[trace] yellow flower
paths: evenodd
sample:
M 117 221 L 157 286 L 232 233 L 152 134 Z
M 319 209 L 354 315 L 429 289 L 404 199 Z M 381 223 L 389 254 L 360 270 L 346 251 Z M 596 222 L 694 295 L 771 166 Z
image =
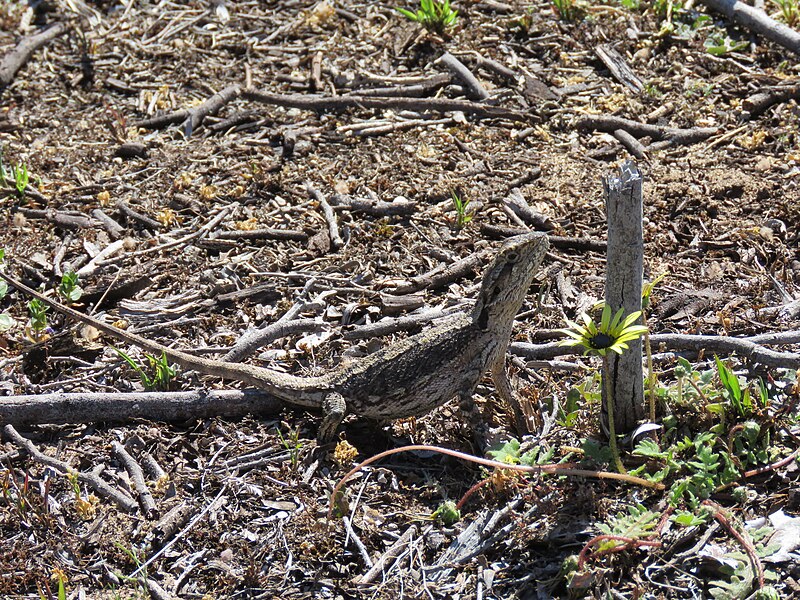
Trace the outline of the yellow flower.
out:
M 639 338 L 647 331 L 647 327 L 633 324 L 641 317 L 641 311 L 636 311 L 623 318 L 625 309 L 619 309 L 612 318 L 610 306 L 606 304 L 603 308 L 601 319 L 599 326 L 587 313 L 582 313 L 581 318 L 585 325 L 567 320 L 569 329 L 558 330 L 569 338 L 558 342 L 562 346 L 580 346 L 584 348 L 584 355 L 591 353 L 605 356 L 610 350 L 621 355 L 628 347 L 628 343 Z

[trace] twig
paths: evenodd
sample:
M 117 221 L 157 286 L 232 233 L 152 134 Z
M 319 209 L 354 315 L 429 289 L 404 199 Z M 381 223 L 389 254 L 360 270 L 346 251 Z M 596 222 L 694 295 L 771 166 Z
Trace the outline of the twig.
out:
M 353 529 L 352 524 L 349 517 L 345 516 L 343 518 L 346 531 L 347 531 L 348 537 L 352 539 L 367 568 L 373 568 L 373 563 L 366 548 L 361 540 Z
M 128 577 L 133 578 L 143 571 L 163 554 L 171 548 L 174 544 L 185 536 L 212 508 L 216 506 L 227 490 L 227 484 L 224 484 L 215 498 L 194 517 L 185 528 L 180 531 L 171 539 L 148 559 L 134 570 Z
M 476 101 L 483 101 L 489 98 L 489 94 L 474 75 L 465 65 L 449 52 L 445 52 L 441 57 L 434 62 L 434 64 L 441 64 L 459 80 L 463 83 L 467 91 L 467 97 Z
M 235 84 L 225 88 L 210 97 L 197 107 L 188 110 L 188 114 L 183 123 L 184 134 L 186 138 L 189 138 L 197 127 L 202 124 L 207 116 L 216 114 L 222 108 L 227 104 L 238 97 L 241 92 L 241 85 Z
M 33 54 L 40 48 L 61 35 L 68 30 L 68 25 L 63 22 L 58 22 L 40 32 L 22 39 L 13 50 L 6 55 L 0 63 L 0 91 L 7 87 L 13 80 L 16 74 L 30 59 Z
M 310 195 L 318 202 L 321 210 L 328 226 L 329 235 L 332 247 L 337 250 L 342 247 L 344 243 L 340 235 L 337 221 L 333 209 L 322 193 L 311 185 L 310 182 L 306 182 L 305 186 Z
M 135 460 L 119 442 L 113 440 L 112 445 L 113 450 L 124 466 L 132 481 L 138 497 L 140 506 L 144 515 L 149 519 L 153 520 L 157 518 L 159 513 L 154 500 L 148 488 L 144 478 L 144 474 L 140 465 Z
M 377 576 L 384 572 L 388 563 L 398 558 L 417 533 L 417 525 L 411 525 L 381 556 L 369 570 L 360 578 L 355 581 L 356 584 L 363 585 L 369 584 L 373 582 Z
M 278 106 L 316 111 L 343 110 L 349 108 L 386 109 L 420 111 L 451 112 L 461 112 L 481 118 L 497 118 L 525 122 L 530 121 L 531 117 L 519 111 L 467 101 L 438 98 L 421 98 L 398 97 L 392 98 L 356 96 L 343 96 L 333 97 L 327 96 L 287 95 L 249 89 L 243 92 L 243 96 L 247 99 Z
M 65 462 L 44 454 L 29 440 L 20 435 L 12 425 L 8 424 L 3 427 L 3 432 L 9 439 L 22 448 L 36 461 L 52 468 L 63 474 L 77 473 L 78 480 L 89 486 L 103 496 L 112 500 L 125 512 L 132 513 L 136 511 L 138 507 L 136 502 L 126 493 L 112 487 L 100 478 L 98 474 L 93 471 L 89 472 L 77 471 Z
M 121 422 L 136 418 L 145 418 L 158 421 L 179 421 L 217 416 L 242 416 L 248 414 L 277 414 L 285 405 L 273 397 L 257 389 L 239 390 L 199 390 L 187 392 L 101 393 L 55 393 L 49 394 L 5 396 L 0 403 L 0 422 L 16 424 L 59 423 L 85 423 L 99 421 Z
M 410 279 L 409 283 L 401 285 L 387 292 L 395 295 L 403 295 L 417 292 L 425 288 L 438 289 L 444 287 L 478 270 L 486 260 L 489 255 L 489 251 L 481 251 L 470 255 L 445 266 L 440 266 L 428 272 Z
M 594 130 L 611 133 L 621 129 L 638 138 L 648 136 L 656 140 L 669 140 L 676 144 L 691 144 L 705 139 L 717 133 L 718 128 L 700 128 L 682 129 L 652 125 L 620 117 L 612 116 L 597 115 L 583 117 L 577 121 L 578 130 Z

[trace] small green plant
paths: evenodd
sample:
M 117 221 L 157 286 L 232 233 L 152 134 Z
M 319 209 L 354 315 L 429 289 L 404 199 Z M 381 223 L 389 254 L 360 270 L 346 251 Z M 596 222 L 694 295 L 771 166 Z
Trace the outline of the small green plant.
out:
M 779 7 L 782 18 L 785 23 L 791 27 L 794 27 L 800 23 L 800 0 L 772 0 L 773 3 Z
M 540 465 L 550 463 L 553 459 L 555 447 L 545 450 L 540 446 L 535 446 L 530 450 L 524 454 L 520 454 L 520 443 L 517 439 L 513 438 L 507 442 L 496 446 L 485 453 L 495 461 L 506 463 L 511 465 L 516 464 L 529 465 L 527 466 Z
M 146 353 L 145 356 L 149 365 L 142 365 L 138 363 L 122 350 L 114 348 L 118 355 L 137 373 L 143 386 L 148 390 L 165 390 L 169 388 L 171 382 L 176 376 L 176 370 L 170 366 L 166 355 L 162 352 L 161 357 L 157 358 Z M 148 374 L 144 369 L 149 369 L 153 375 Z
M 293 470 L 297 469 L 299 462 L 300 451 L 302 447 L 302 443 L 299 438 L 299 428 L 289 429 L 288 439 L 284 437 L 280 429 L 277 430 L 278 435 L 284 448 L 290 453 L 290 463 Z
M 31 179 L 28 167 L 25 163 L 13 164 L 8 170 L 3 160 L 3 153 L 4 149 L 0 147 L 0 186 L 5 187 L 12 187 L 16 189 L 17 193 L 20 198 L 24 197 L 29 185 Z M 34 177 L 35 182 L 40 179 Z
M 441 521 L 446 527 L 450 527 L 461 519 L 461 513 L 454 501 L 445 501 L 433 513 L 433 518 Z
M 60 568 L 56 567 L 53 571 L 52 578 L 57 580 L 58 585 L 56 597 L 53 595 L 48 582 L 44 582 L 44 589 L 37 582 L 37 588 L 40 600 L 66 600 L 66 586 L 67 576 Z
M 69 303 L 73 303 L 79 300 L 83 293 L 83 289 L 78 285 L 78 276 L 75 272 L 69 271 L 63 275 L 58 290 L 59 294 Z
M 668 478 L 674 478 L 668 493 L 668 498 L 671 505 L 676 507 L 685 504 L 692 510 L 697 510 L 701 501 L 707 499 L 716 488 L 737 480 L 740 474 L 724 448 L 717 448 L 718 436 L 711 432 L 700 432 L 693 439 L 686 436 L 663 450 L 652 439 L 646 438 L 639 443 L 632 454 L 663 462 L 663 467 L 654 474 L 644 476 L 653 481 L 662 482 Z M 639 474 L 645 470 L 641 468 L 635 472 Z
M 707 52 L 715 56 L 721 56 L 733 52 L 746 49 L 749 45 L 747 41 L 736 41 L 732 39 L 726 34 L 720 31 L 716 31 L 710 35 L 704 42 L 704 46 Z
M 552 5 L 554 10 L 561 20 L 566 21 L 576 21 L 582 19 L 586 12 L 586 4 L 581 0 L 551 0 Z
M 458 11 L 451 9 L 450 0 L 420 0 L 420 7 L 416 12 L 398 7 L 397 11 L 411 20 L 419 23 L 428 30 L 438 34 L 444 34 L 446 30 L 454 26 L 458 15 Z
M 41 341 L 45 335 L 48 326 L 46 313 L 50 309 L 38 299 L 33 299 L 28 302 L 28 307 L 30 318 L 28 328 L 32 338 L 35 341 Z
M 134 584 L 141 593 L 141 597 L 137 592 L 137 598 L 149 598 L 150 596 L 143 582 L 147 581 L 147 562 L 143 563 L 139 555 L 135 549 L 126 547 L 118 542 L 114 542 L 114 545 L 126 555 L 127 555 L 136 567 L 136 572 L 141 572 L 141 577 L 130 577 L 118 572 L 116 575 L 120 580 Z
M 13 179 L 15 187 L 19 196 L 24 197 L 26 191 L 29 183 L 29 172 L 27 166 L 23 162 L 22 164 L 11 166 L 11 175 Z
M 454 209 L 456 213 L 456 228 L 461 229 L 472 220 L 472 215 L 467 212 L 470 202 L 466 199 L 462 199 L 460 195 L 455 191 L 451 191 L 451 197 Z
M 663 273 L 644 285 L 642 293 L 642 324 L 647 328 L 643 337 L 647 363 L 648 405 L 648 415 L 651 422 L 655 421 L 656 414 L 655 407 L 655 387 L 657 379 L 653 365 L 652 355 L 652 351 L 649 334 L 649 327 L 647 321 L 647 312 L 650 307 L 652 293 L 656 286 L 667 274 Z

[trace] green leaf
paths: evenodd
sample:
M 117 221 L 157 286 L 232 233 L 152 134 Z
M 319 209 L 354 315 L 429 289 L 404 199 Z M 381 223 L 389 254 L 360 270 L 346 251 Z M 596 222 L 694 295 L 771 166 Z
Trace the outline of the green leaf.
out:
M 704 525 L 707 521 L 707 515 L 700 516 L 693 512 L 679 510 L 675 512 L 672 518 L 672 521 L 678 524 L 686 527 Z
M 509 464 L 518 464 L 520 461 L 519 448 L 520 450 L 520 443 L 517 439 L 514 438 L 494 449 L 487 451 L 487 455 L 497 461 Z
M 585 456 L 597 464 L 601 465 L 611 463 L 612 455 L 610 448 L 602 445 L 597 441 L 590 439 L 586 439 L 581 447 Z
M 5 313 L 0 313 L 0 332 L 8 331 L 14 327 L 16 323 L 14 319 L 8 314 L 4 312 Z
M 662 451 L 654 440 L 647 438 L 643 438 L 637 445 L 633 452 L 634 455 L 663 460 L 666 460 L 669 455 L 669 452 Z
M 433 514 L 434 518 L 439 519 L 446 527 L 450 527 L 461 519 L 461 514 L 457 507 L 456 503 L 452 501 L 445 501 L 439 506 Z

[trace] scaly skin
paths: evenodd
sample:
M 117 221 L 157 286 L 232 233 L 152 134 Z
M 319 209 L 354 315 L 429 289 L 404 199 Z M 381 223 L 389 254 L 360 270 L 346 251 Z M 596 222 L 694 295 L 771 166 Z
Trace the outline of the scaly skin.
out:
M 484 273 L 479 295 L 473 310 L 443 324 L 400 341 L 357 361 L 317 377 L 297 377 L 256 366 L 208 359 L 170 348 L 100 321 L 64 305 L 28 287 L 0 271 L 0 277 L 19 290 L 39 299 L 57 311 L 90 325 L 102 332 L 156 354 L 164 353 L 168 359 L 187 369 L 242 382 L 261 389 L 288 403 L 305 407 L 322 408 L 326 414 L 318 437 L 329 440 L 345 413 L 350 413 L 374 419 L 393 419 L 424 414 L 456 397 L 468 400 L 484 373 L 490 370 L 500 392 L 514 409 L 519 420 L 521 414 L 510 393 L 504 370 L 504 359 L 515 317 L 548 249 L 548 240 L 544 234 L 531 233 L 506 240 Z

